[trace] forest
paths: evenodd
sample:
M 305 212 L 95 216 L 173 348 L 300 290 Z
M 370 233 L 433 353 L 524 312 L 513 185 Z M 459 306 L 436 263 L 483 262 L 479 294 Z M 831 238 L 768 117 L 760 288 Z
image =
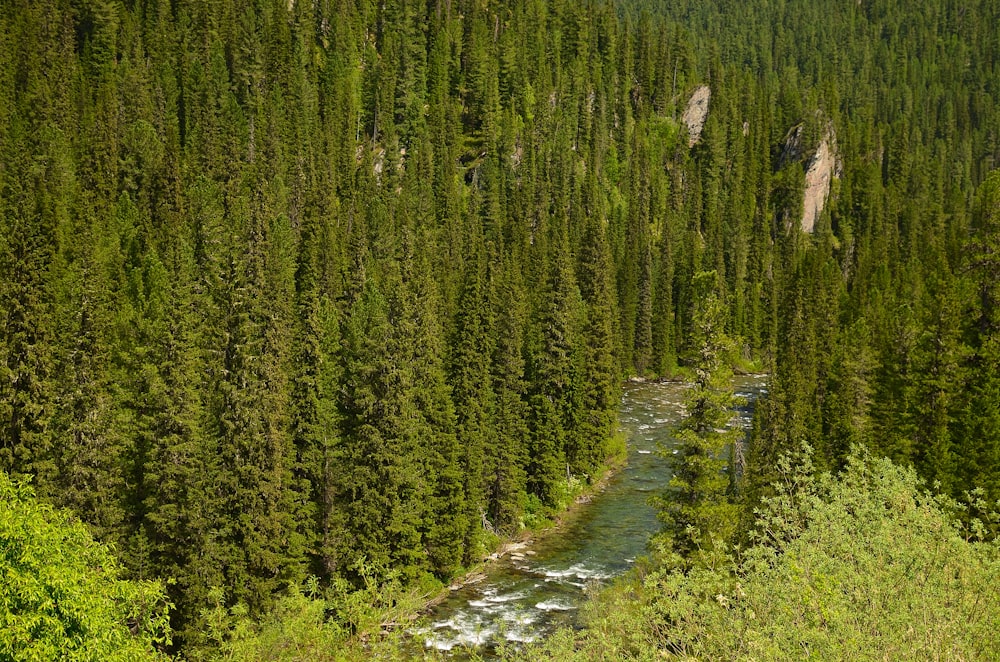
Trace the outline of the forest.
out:
M 138 659 L 139 653 L 188 659 L 263 659 L 253 643 L 283 629 L 322 640 L 331 659 L 377 657 L 380 622 L 474 566 L 505 540 L 554 516 L 624 456 L 616 422 L 623 380 L 688 379 L 697 385 L 694 413 L 680 432 L 688 448 L 658 501 L 664 524 L 637 583 L 594 603 L 594 633 L 625 603 L 660 624 L 654 641 L 553 639 L 552 659 L 671 655 L 744 656 L 724 641 L 736 615 L 671 612 L 665 603 L 713 605 L 735 585 L 764 591 L 786 555 L 834 546 L 813 524 L 820 517 L 882 517 L 892 502 L 933 541 L 943 536 L 969 580 L 941 599 L 960 606 L 1000 577 L 996 511 L 1000 500 L 1000 22 L 1000 6 L 990 0 L 381 0 L 9 0 L 0 4 L 0 618 L 0 659 Z M 731 370 L 769 372 L 769 395 L 759 402 L 739 470 L 722 475 Z M 1000 604 L 969 606 L 968 631 L 987 644 Z M 890 547 L 910 525 L 892 520 L 871 539 Z M 690 100 L 705 88 L 703 126 L 688 123 Z M 974 637 L 949 653 L 989 659 Z M 779 522 L 782 538 L 761 541 L 761 522 Z M 817 163 L 829 165 L 816 203 Z

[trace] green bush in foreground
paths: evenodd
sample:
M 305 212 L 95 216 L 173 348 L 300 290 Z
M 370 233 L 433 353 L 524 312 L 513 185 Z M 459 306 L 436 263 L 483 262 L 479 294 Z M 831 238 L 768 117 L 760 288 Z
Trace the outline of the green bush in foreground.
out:
M 742 554 L 742 561 L 714 568 L 698 568 L 686 573 L 662 568 L 637 574 L 601 595 L 590 609 L 588 628 L 581 632 L 562 631 L 535 650 L 517 652 L 517 656 L 533 659 L 682 659 L 977 660 L 996 659 L 1000 648 L 1000 546 L 995 542 L 979 542 L 976 530 L 962 530 L 953 519 L 954 505 L 922 492 L 915 473 L 886 461 L 854 459 L 841 477 L 810 478 L 806 470 L 792 470 L 787 460 L 783 466 L 784 483 L 759 518 L 756 544 Z
M 277 599 L 274 608 L 262 618 L 253 618 L 244 605 L 223 606 L 221 590 L 213 591 L 214 606 L 202 613 L 208 628 L 209 647 L 202 651 L 191 651 L 191 659 L 234 662 L 352 662 L 356 660 L 395 660 L 410 657 L 406 630 L 413 622 L 414 615 L 441 586 L 432 582 L 404 587 L 398 573 L 363 562 L 357 567 L 363 582 L 362 588 L 354 588 L 342 579 L 322 588 L 316 578 L 308 579 L 303 586 L 292 586 Z
M 168 607 L 160 583 L 119 580 L 120 565 L 107 548 L 95 542 L 85 527 L 65 512 L 37 502 L 30 487 L 13 481 L 0 471 L 0 660 L 88 660 L 106 662 L 162 659 L 153 646 L 169 643 Z

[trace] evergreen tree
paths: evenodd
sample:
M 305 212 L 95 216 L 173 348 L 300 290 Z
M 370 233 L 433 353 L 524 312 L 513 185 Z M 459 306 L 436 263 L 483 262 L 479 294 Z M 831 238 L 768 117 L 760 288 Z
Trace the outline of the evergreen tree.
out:
M 226 198 L 231 220 L 242 233 L 232 239 L 246 243 L 229 247 L 217 291 L 213 292 L 220 319 L 211 367 L 212 381 L 207 404 L 212 434 L 216 440 L 219 461 L 212 515 L 226 522 L 217 541 L 227 587 L 233 592 L 228 601 L 245 603 L 255 610 L 269 606 L 275 590 L 301 574 L 302 542 L 294 524 L 293 470 L 295 457 L 288 422 L 289 381 L 284 362 L 288 348 L 285 323 L 264 292 L 279 286 L 291 302 L 293 294 L 272 279 L 280 273 L 274 253 L 280 249 L 280 239 L 263 227 L 263 213 L 251 209 L 247 197 L 236 195 Z
M 715 292 L 718 276 L 715 272 L 700 272 L 693 286 L 702 295 L 694 316 L 700 349 L 695 364 L 695 380 L 686 405 L 688 414 L 677 432 L 677 453 L 668 455 L 673 473 L 666 495 L 656 499 L 664 525 L 659 544 L 685 557 L 689 563 L 711 562 L 713 553 L 721 551 L 735 529 L 739 509 L 731 498 L 733 490 L 733 462 L 740 429 L 729 429 L 738 401 L 733 392 L 731 364 L 735 356 L 736 344 L 724 332 L 724 306 Z
M 534 387 L 529 397 L 531 437 L 528 472 L 528 489 L 547 505 L 555 505 L 560 484 L 569 477 L 566 459 L 567 435 L 575 433 L 572 406 L 573 390 L 576 386 L 574 372 L 579 294 L 564 244 L 560 243 L 552 258 L 551 274 L 542 304 L 544 308 L 539 321 L 540 331 L 539 343 L 531 357 L 530 375 Z
M 523 319 L 524 300 L 518 277 L 509 269 L 503 272 L 498 289 L 496 319 L 496 345 L 492 356 L 491 371 L 492 388 L 495 400 L 494 419 L 497 443 L 488 449 L 489 456 L 484 477 L 484 485 L 487 502 L 487 516 L 500 532 L 510 533 L 518 527 L 527 490 L 527 475 L 529 440 L 527 390 L 525 371 Z
M 4 133 L 2 159 L 8 166 L 1 175 L 0 212 L 5 220 L 0 229 L 0 306 L 4 321 L 0 328 L 0 351 L 4 352 L 0 366 L 0 436 L 0 460 L 4 471 L 35 474 L 42 493 L 49 493 L 54 476 L 53 440 L 48 429 L 54 390 L 54 325 L 50 276 L 55 233 L 54 221 L 36 198 L 28 179 L 15 175 L 28 171 L 28 161 L 33 148 L 26 140 L 31 129 L 22 118 L 9 118 Z
M 653 369 L 659 375 L 669 375 L 677 365 L 675 317 L 673 288 L 675 275 L 674 259 L 671 233 L 669 229 L 665 229 L 660 241 L 660 254 L 654 298 L 654 307 L 652 321 L 652 343 Z
M 412 304 L 414 337 L 402 339 L 413 349 L 414 401 L 421 420 L 415 433 L 420 446 L 416 451 L 423 460 L 429 492 L 423 516 L 422 547 L 414 550 L 416 557 L 426 554 L 431 570 L 441 577 L 449 577 L 464 563 L 468 563 L 477 545 L 481 507 L 477 502 L 471 505 L 467 490 L 473 489 L 466 468 L 476 466 L 475 454 L 483 451 L 462 444 L 457 431 L 456 416 L 446 365 L 444 332 L 439 324 L 440 304 L 436 284 L 427 263 L 421 260 L 414 278 L 415 299 Z
M 483 265 L 471 261 L 461 296 L 450 365 L 451 380 L 458 425 L 457 430 L 458 442 L 464 453 L 462 470 L 464 481 L 466 514 L 469 530 L 465 535 L 465 547 L 468 553 L 475 548 L 475 535 L 487 510 L 486 477 L 499 469 L 493 465 L 490 449 L 494 449 L 498 442 L 494 427 L 495 399 L 491 377 L 491 361 L 494 351 L 494 336 L 489 282 L 483 282 L 487 276 Z
M 966 381 L 961 369 L 967 353 L 961 338 L 961 307 L 959 295 L 960 281 L 945 282 L 934 278 L 929 284 L 935 300 L 926 306 L 929 318 L 921 325 L 924 329 L 916 344 L 913 359 L 913 413 L 914 463 L 920 473 L 929 483 L 938 485 L 942 493 L 952 493 L 955 472 L 954 439 L 958 388 Z
M 410 459 L 402 457 L 393 437 L 400 415 L 397 388 L 401 375 L 387 355 L 391 334 L 387 301 L 369 281 L 360 297 L 351 308 L 343 334 L 344 374 L 340 395 L 340 407 L 343 423 L 345 455 L 342 500 L 338 505 L 345 513 L 346 534 L 342 540 L 339 556 L 345 569 L 356 569 L 365 559 L 375 567 L 387 567 L 392 559 L 392 543 L 389 538 L 389 523 L 401 507 L 399 501 L 405 488 L 397 483 L 407 475 L 394 469 L 393 464 Z
M 145 454 L 139 458 L 142 462 L 138 495 L 144 500 L 135 509 L 140 515 L 139 544 L 147 548 L 149 567 L 137 568 L 137 574 L 163 576 L 175 579 L 166 589 L 176 608 L 170 616 L 181 646 L 202 641 L 204 624 L 199 618 L 200 606 L 206 604 L 210 589 L 224 585 L 216 543 L 218 537 L 215 484 L 219 469 L 217 448 L 207 430 L 203 390 L 203 365 L 196 340 L 199 321 L 192 313 L 196 297 L 192 277 L 194 263 L 190 242 L 178 242 L 168 263 L 172 265 L 157 295 L 163 308 L 150 320 L 150 345 L 141 370 L 142 388 L 137 408 L 143 418 Z
M 615 431 L 619 370 L 615 362 L 614 351 L 615 343 L 612 324 L 614 304 L 612 294 L 610 258 L 602 220 L 590 213 L 586 222 L 587 228 L 584 239 L 580 281 L 585 315 L 581 337 L 584 344 L 584 362 L 581 377 L 583 392 L 579 427 L 567 445 L 567 459 L 572 472 L 585 475 L 592 480 L 607 455 L 608 443 Z
M 302 512 L 298 514 L 297 526 L 305 539 L 315 572 L 321 576 L 331 577 L 336 571 L 336 538 L 344 533 L 334 503 L 338 482 L 336 476 L 341 460 L 339 429 L 336 401 L 340 384 L 339 339 L 340 334 L 337 312 L 329 298 L 321 294 L 320 274 L 317 265 L 319 258 L 319 239 L 314 219 L 309 219 L 303 229 L 296 275 L 297 315 L 295 370 L 292 397 L 294 411 L 291 425 L 296 454 L 296 475 L 298 479 Z
M 995 499 L 1000 492 L 1000 411 L 996 404 L 1000 401 L 1000 277 L 1000 264 L 998 246 L 1000 242 L 1000 172 L 994 171 L 980 187 L 974 219 L 974 231 L 968 255 L 978 293 L 975 326 L 975 336 L 963 422 L 964 443 L 957 453 L 961 459 L 963 485 L 985 488 L 988 500 Z

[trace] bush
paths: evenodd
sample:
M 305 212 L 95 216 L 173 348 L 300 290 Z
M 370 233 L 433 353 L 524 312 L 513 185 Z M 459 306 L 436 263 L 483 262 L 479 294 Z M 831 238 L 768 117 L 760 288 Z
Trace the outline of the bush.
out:
M 951 517 L 957 505 L 922 491 L 915 473 L 887 461 L 853 458 L 842 477 L 811 479 L 806 472 L 794 472 L 760 515 L 756 540 L 739 563 L 687 572 L 654 568 L 642 577 L 636 574 L 604 593 L 592 607 L 587 630 L 580 634 L 561 633 L 529 657 L 557 659 L 735 659 L 758 660 L 795 659 L 994 659 L 1000 647 L 1000 548 L 996 542 L 979 541 Z
M 355 660 L 400 659 L 408 643 L 405 630 L 429 595 L 440 589 L 440 584 L 432 578 L 404 590 L 397 573 L 361 562 L 358 568 L 364 586 L 356 588 L 341 578 L 324 588 L 315 578 L 308 579 L 303 587 L 293 586 L 277 599 L 273 610 L 260 619 L 252 619 L 243 605 L 226 608 L 221 591 L 213 591 L 214 606 L 203 613 L 214 650 L 202 651 L 204 659 L 220 659 L 234 662 L 287 661 L 346 662 Z
M 169 644 L 168 607 L 163 588 L 159 583 L 121 580 L 121 567 L 108 548 L 95 542 L 85 527 L 68 513 L 37 502 L 30 487 L 13 481 L 0 471 L 0 660 L 90 660 L 104 662 L 162 659 L 155 646 Z

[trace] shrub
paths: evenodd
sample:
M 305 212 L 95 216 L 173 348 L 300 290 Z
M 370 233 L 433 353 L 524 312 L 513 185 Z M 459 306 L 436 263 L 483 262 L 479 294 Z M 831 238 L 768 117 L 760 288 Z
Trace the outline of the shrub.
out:
M 794 475 L 761 512 L 755 544 L 744 553 L 741 561 L 714 568 L 695 568 L 687 572 L 652 568 L 643 576 L 634 574 L 599 597 L 590 610 L 588 628 L 580 634 L 562 633 L 529 655 L 533 658 L 568 659 L 739 659 L 744 660 L 841 659 L 993 659 L 1000 648 L 1000 548 L 996 541 L 980 541 L 952 517 L 957 505 L 923 491 L 913 470 L 897 467 L 888 461 L 853 458 L 842 476 L 813 479 L 803 472 Z
M 38 502 L 29 486 L 12 480 L 0 471 L 0 660 L 92 660 L 102 662 L 131 661 L 162 658 L 154 647 L 169 644 L 168 606 L 162 585 L 152 582 L 123 580 L 121 567 L 108 548 L 94 541 L 85 527 L 68 513 Z

